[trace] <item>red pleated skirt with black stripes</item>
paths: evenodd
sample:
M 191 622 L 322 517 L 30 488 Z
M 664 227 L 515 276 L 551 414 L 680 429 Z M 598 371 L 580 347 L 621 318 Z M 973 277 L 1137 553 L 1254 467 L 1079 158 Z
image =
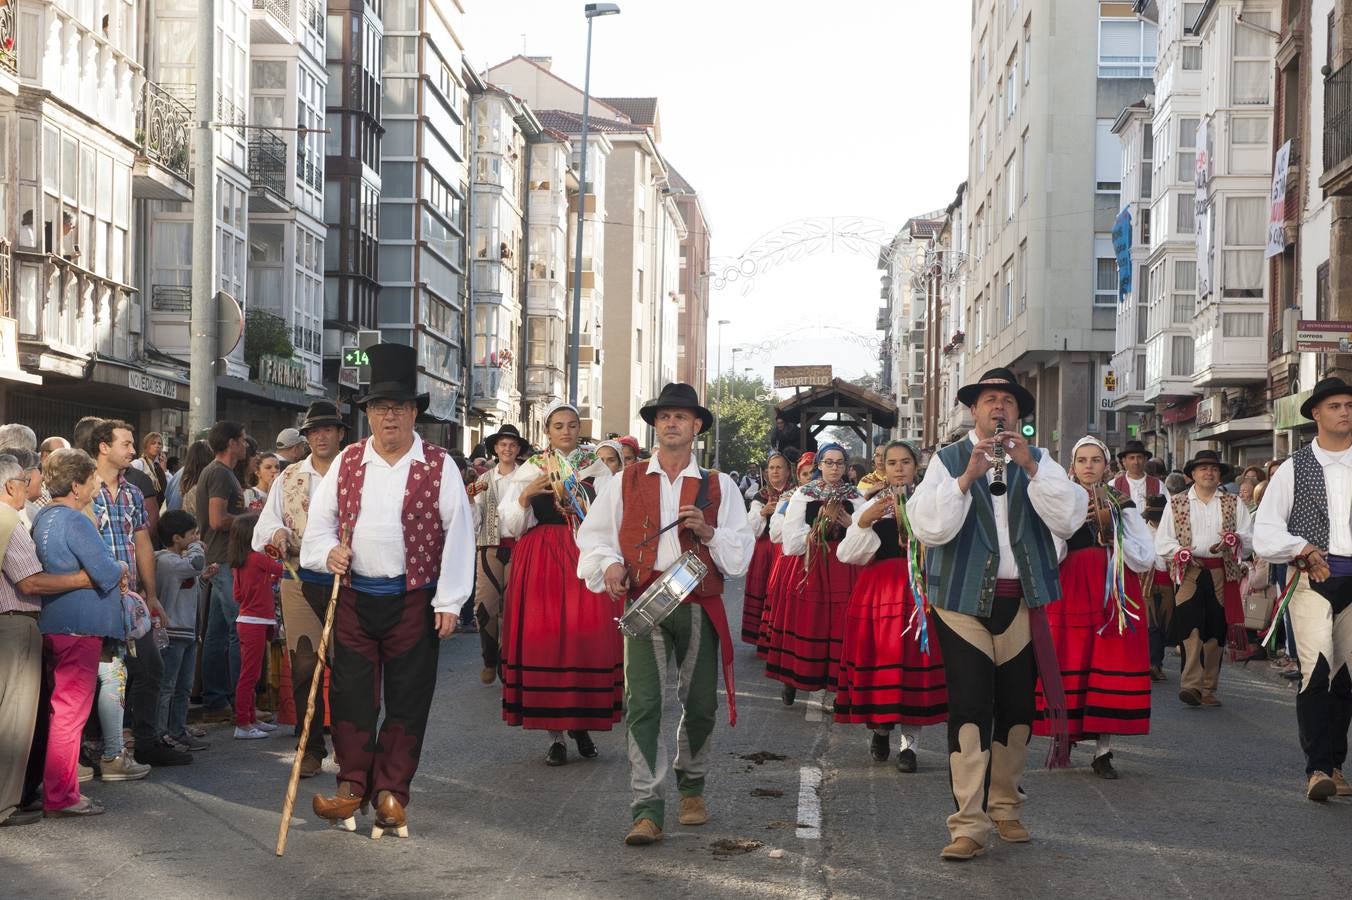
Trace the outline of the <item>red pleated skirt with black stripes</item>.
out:
M 515 545 L 505 598 L 501 633 L 504 722 L 529 729 L 606 731 L 621 719 L 623 687 L 623 640 L 615 621 L 623 609 L 607 595 L 590 592 L 576 575 L 579 554 L 570 529 L 565 525 L 535 525 Z
M 800 690 L 813 691 L 818 690 L 837 691 L 840 657 L 845 632 L 846 610 L 860 567 L 840 562 L 836 557 L 837 541 L 812 549 L 811 569 L 804 574 L 804 556 L 785 556 L 780 565 L 788 563 L 787 570 L 783 570 L 784 586 L 775 598 L 766 671 L 768 677 Z
M 834 703 L 836 722 L 876 726 L 888 724 L 932 725 L 947 719 L 947 698 L 943 662 L 936 637 L 930 636 L 930 654 L 922 653 L 917 635 L 909 627 L 916 606 L 906 576 L 906 558 L 893 558 L 867 565 L 859 574 L 848 603 L 840 663 L 838 691 Z
M 777 546 L 765 535 L 756 540 L 752 556 L 745 577 L 741 632 L 741 642 L 754 645 L 758 642 L 764 610 L 771 568 L 777 555 Z
M 783 606 L 782 596 L 789 582 L 789 576 L 793 567 L 792 558 L 787 558 L 783 555 L 781 543 L 771 541 L 769 574 L 767 579 L 766 594 L 763 602 L 756 644 L 756 656 L 763 660 L 768 659 L 774 627 L 774 617 L 777 608 Z
M 1061 600 L 1046 607 L 1066 698 L 1070 736 L 1072 740 L 1110 734 L 1144 734 L 1149 733 L 1151 704 L 1148 629 L 1141 597 L 1140 578 L 1128 571 L 1125 579 L 1128 596 L 1136 602 L 1139 621 L 1128 621 L 1127 631 L 1121 634 L 1115 621 L 1100 633 L 1109 616 L 1104 604 L 1106 569 L 1110 560 L 1106 548 L 1092 547 L 1072 551 L 1060 565 Z M 1045 736 L 1049 734 L 1045 713 L 1045 703 L 1039 678 L 1034 734 Z

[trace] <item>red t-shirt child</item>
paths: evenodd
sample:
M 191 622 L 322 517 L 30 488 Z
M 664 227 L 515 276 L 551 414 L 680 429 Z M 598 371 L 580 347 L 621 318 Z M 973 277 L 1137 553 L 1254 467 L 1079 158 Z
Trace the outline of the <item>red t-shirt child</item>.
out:
M 233 569 L 233 588 L 234 600 L 239 606 L 238 622 L 263 625 L 275 625 L 274 588 L 284 572 L 282 563 L 254 550 L 249 556 L 244 567 Z

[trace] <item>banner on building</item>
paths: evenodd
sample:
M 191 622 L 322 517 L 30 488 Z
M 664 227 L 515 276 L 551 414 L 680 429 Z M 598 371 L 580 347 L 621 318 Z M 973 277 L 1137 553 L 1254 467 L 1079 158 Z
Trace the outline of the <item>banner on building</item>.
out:
M 1286 216 L 1285 211 L 1288 176 L 1292 144 L 1289 139 L 1278 151 L 1275 157 L 1271 193 L 1270 214 L 1265 259 L 1283 254 L 1286 243 L 1285 224 Z
M 818 365 L 814 366 L 775 366 L 773 374 L 773 387 L 778 388 L 817 387 L 830 385 L 832 381 L 832 367 L 828 365 Z
M 1117 262 L 1119 289 L 1118 303 L 1123 303 L 1129 298 L 1132 288 L 1132 218 L 1129 207 L 1124 207 L 1115 221 L 1111 234 Z
M 1208 202 L 1210 167 L 1209 135 L 1208 120 L 1204 118 L 1199 121 L 1196 136 L 1194 215 L 1196 258 L 1196 289 L 1199 300 L 1211 293 L 1211 242 L 1210 219 L 1208 212 Z
M 1113 411 L 1119 385 L 1119 380 L 1109 364 L 1100 364 L 1099 369 L 1099 378 L 1097 387 L 1098 398 L 1097 409 L 1104 411 Z

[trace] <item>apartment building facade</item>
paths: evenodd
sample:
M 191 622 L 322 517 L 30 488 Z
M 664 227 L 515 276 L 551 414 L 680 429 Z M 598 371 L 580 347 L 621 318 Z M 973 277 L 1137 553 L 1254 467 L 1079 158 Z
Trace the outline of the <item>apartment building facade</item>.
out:
M 877 267 L 882 270 L 880 294 L 883 303 L 878 312 L 877 328 L 882 332 L 880 358 L 882 392 L 898 406 L 898 420 L 896 431 L 898 438 L 921 445 L 925 439 L 927 361 L 926 349 L 933 342 L 928 339 L 930 315 L 928 264 L 935 238 L 945 222 L 941 211 L 911 218 L 881 250 Z
M 1004 0 L 975 5 L 972 25 L 967 300 L 967 367 L 973 373 L 1001 364 L 1016 371 L 1037 397 L 1036 438 L 1060 460 L 1079 436 L 1089 432 L 1113 444 L 1126 436 L 1125 422 L 1105 400 L 1102 389 L 1114 348 L 1118 281 L 1110 232 L 1120 210 L 1120 147 L 1110 128 L 1123 107 L 1149 92 L 1157 52 L 1155 26 L 1136 17 L 1130 3 L 1033 4 Z
M 669 166 L 669 183 L 680 216 L 686 228 L 686 235 L 679 247 L 677 348 L 676 352 L 676 380 L 689 384 L 695 388 L 701 398 L 705 397 L 709 376 L 707 362 L 710 277 L 708 267 L 711 254 L 712 237 L 702 201 L 697 191 L 679 172 Z

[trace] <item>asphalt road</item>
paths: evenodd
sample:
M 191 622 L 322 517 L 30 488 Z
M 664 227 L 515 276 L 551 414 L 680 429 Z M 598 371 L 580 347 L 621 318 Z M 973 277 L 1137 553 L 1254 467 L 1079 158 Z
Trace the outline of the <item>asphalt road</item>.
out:
M 1156 689 L 1152 735 L 1116 742 L 1117 782 L 1100 781 L 1088 773 L 1089 748 L 1076 749 L 1073 770 L 1028 772 L 1024 820 L 1034 835 L 1030 845 L 996 845 L 982 858 L 960 865 L 939 860 L 951 807 L 940 728 L 922 735 L 919 773 L 907 776 L 869 759 L 865 729 L 835 725 L 809 701 L 785 709 L 748 647 L 738 646 L 739 726 L 729 729 L 721 709 L 708 793 L 711 821 L 700 829 L 677 826 L 671 786 L 667 837 L 653 848 L 626 848 L 628 776 L 621 731 L 596 735 L 601 758 L 552 769 L 542 765 L 548 738 L 501 724 L 498 690 L 478 684 L 477 637 L 460 634 L 445 643 L 433 721 L 409 812 L 412 838 L 381 840 L 327 829 L 309 811 L 309 795 L 332 787 L 332 771 L 303 783 L 285 858 L 273 854 L 290 757 L 287 738 L 235 743 L 224 726 L 212 728 L 213 746 L 188 767 L 157 770 L 144 782 L 84 786 L 109 809 L 105 816 L 0 830 L 0 891 L 5 897 L 172 898 L 319 897 L 702 897 L 1212 896 L 1216 894 L 1344 896 L 1352 869 L 1352 800 L 1316 805 L 1304 799 L 1292 688 L 1262 667 L 1225 666 L 1218 710 L 1185 709 L 1176 699 L 1176 673 Z M 1042 760 L 1047 744 L 1035 739 L 1030 759 Z M 730 597 L 731 617 L 736 622 L 739 597 Z

